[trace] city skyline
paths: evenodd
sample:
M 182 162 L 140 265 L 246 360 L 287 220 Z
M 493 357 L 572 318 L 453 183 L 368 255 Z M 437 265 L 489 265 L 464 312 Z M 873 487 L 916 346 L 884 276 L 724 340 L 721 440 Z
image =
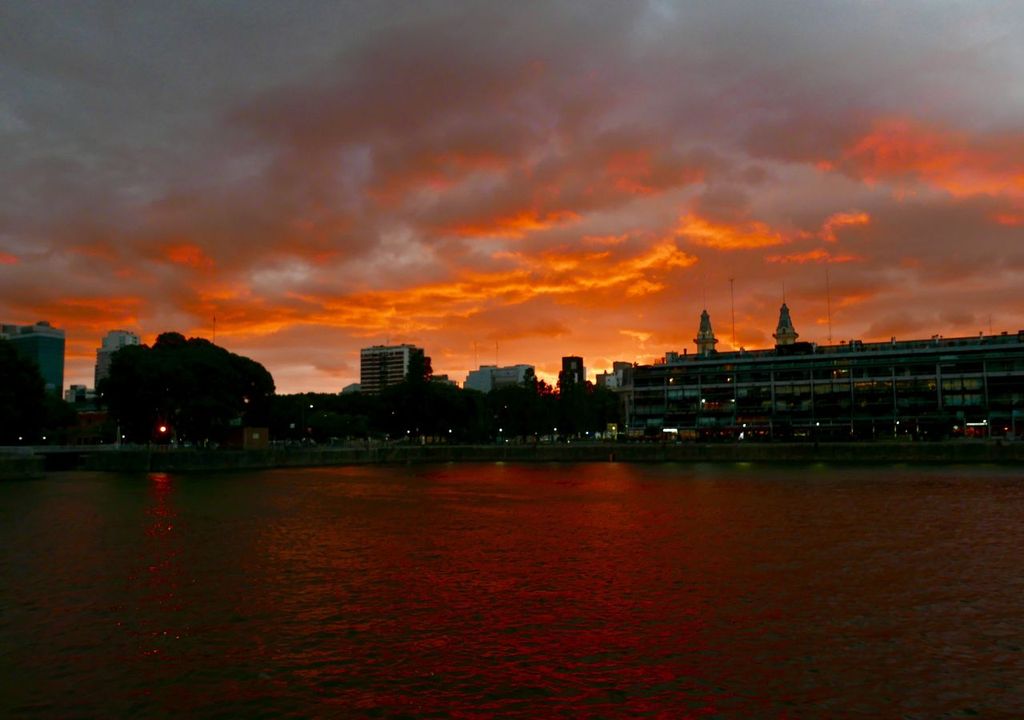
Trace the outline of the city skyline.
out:
M 0 10 L 0 77 L 11 92 L 0 101 L 0 175 L 9 191 L 0 201 L 0 320 L 26 325 L 45 319 L 67 332 L 65 384 L 91 384 L 99 339 L 115 327 L 133 330 L 147 344 L 168 329 L 212 339 L 229 349 L 265 364 L 281 392 L 336 391 L 359 379 L 359 350 L 373 345 L 409 343 L 425 349 L 436 372 L 460 378 L 479 365 L 529 363 L 553 383 L 564 355 L 582 355 L 592 376 L 620 360 L 646 362 L 693 345 L 702 308 L 709 311 L 720 350 L 770 348 L 784 294 L 801 340 L 815 342 L 987 334 L 1024 329 L 1024 178 L 1023 9 L 1008 5 L 818 3 L 651 4 L 560 3 L 521 7 L 433 3 L 423 8 L 303 3 L 301 13 L 277 3 L 80 6 L 7 5 Z

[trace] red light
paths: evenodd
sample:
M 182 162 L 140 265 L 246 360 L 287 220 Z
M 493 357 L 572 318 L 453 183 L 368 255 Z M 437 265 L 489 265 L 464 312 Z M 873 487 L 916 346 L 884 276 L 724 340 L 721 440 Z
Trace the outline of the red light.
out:
M 161 425 L 159 428 L 159 432 L 161 433 L 165 433 L 167 432 L 167 428 L 165 425 Z

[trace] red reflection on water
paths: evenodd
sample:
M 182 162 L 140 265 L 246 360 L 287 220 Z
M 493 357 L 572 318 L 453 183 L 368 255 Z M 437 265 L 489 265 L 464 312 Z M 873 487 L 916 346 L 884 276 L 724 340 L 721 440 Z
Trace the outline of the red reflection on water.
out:
M 167 473 L 150 473 L 147 489 L 148 504 L 144 508 L 146 521 L 143 526 L 144 538 L 139 544 L 141 565 L 146 572 L 133 574 L 129 579 L 129 591 L 135 602 L 130 614 L 131 632 L 137 644 L 138 654 L 148 662 L 165 663 L 174 650 L 173 643 L 181 638 L 185 631 L 178 620 L 182 607 L 179 589 L 183 572 L 180 561 L 182 540 L 175 531 L 175 523 L 178 513 L 174 503 L 175 485 Z M 149 670 L 155 684 L 163 672 L 158 665 Z
M 296 612 L 297 632 L 314 632 L 323 640 L 291 651 L 278 661 L 303 669 L 296 677 L 324 700 L 342 709 L 472 717 L 543 709 L 550 713 L 621 714 L 663 712 L 665 717 L 700 717 L 716 713 L 721 694 L 702 686 L 699 653 L 707 648 L 702 636 L 708 599 L 691 572 L 700 562 L 692 545 L 650 546 L 652 528 L 663 525 L 665 510 L 655 505 L 638 507 L 632 498 L 645 490 L 626 465 L 576 467 L 570 476 L 559 469 L 499 466 L 450 468 L 425 472 L 393 494 L 389 508 L 373 501 L 360 503 L 312 536 L 300 531 L 267 533 L 268 572 L 292 571 L 304 579 L 323 572 L 323 581 L 291 586 L 274 600 Z

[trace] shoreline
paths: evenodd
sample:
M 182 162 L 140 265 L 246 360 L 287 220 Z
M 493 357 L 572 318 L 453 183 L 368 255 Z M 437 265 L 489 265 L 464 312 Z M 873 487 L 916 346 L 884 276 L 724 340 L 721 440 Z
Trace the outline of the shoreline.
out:
M 283 468 L 462 463 L 581 463 L 610 462 L 633 463 L 832 463 L 860 465 L 901 463 L 926 465 L 945 464 L 1024 464 L 1024 442 L 976 441 L 926 442 L 875 442 L 749 442 L 661 444 L 642 443 L 494 444 L 416 446 L 412 444 L 365 448 L 272 448 L 265 450 L 219 450 L 75 448 L 38 448 L 34 452 L 0 453 L 0 480 L 40 477 L 47 472 L 66 470 L 85 470 L 103 472 L 214 472 Z
M 32 478 L 50 472 L 81 470 L 130 473 L 145 472 L 169 472 L 182 473 L 387 464 L 436 464 L 467 462 L 557 463 L 612 462 L 649 463 L 723 463 L 752 462 L 801 464 L 823 462 L 846 464 L 1024 464 L 1024 443 L 954 441 L 950 442 L 790 443 L 617 444 L 607 443 L 468 445 L 398 445 L 371 447 L 276 447 L 264 450 L 126 449 L 65 448 L 37 449 L 35 454 L 0 454 L 0 479 Z

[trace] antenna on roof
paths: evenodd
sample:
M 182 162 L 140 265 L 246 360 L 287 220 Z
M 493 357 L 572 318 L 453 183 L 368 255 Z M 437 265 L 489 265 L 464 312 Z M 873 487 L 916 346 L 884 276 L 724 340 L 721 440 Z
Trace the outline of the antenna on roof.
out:
M 495 344 L 495 365 L 497 368 L 498 364 L 498 342 L 496 339 Z
M 734 292 L 734 277 L 729 277 L 730 287 L 731 318 L 732 323 L 731 342 L 734 351 L 736 348 L 735 315 Z
M 832 324 L 831 313 L 830 290 L 830 282 L 829 269 L 826 264 L 825 270 L 826 292 L 827 307 L 828 327 L 828 342 L 832 343 Z
M 216 343 L 216 316 L 214 313 L 213 318 L 212 341 L 212 342 L 215 346 Z

